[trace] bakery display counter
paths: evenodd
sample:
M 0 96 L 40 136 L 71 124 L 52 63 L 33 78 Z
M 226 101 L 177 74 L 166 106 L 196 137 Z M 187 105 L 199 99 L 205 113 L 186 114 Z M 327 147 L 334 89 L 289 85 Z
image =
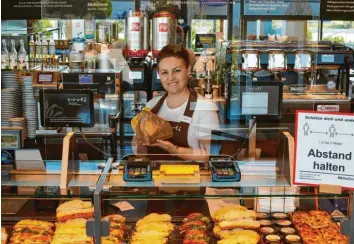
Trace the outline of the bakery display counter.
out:
M 341 225 L 344 231 L 347 225 L 343 221 L 351 217 L 353 210 L 351 191 L 334 194 L 320 192 L 314 187 L 294 187 L 286 180 L 277 182 L 277 175 L 258 175 L 243 184 L 243 178 L 238 182 L 214 182 L 211 173 L 210 164 L 184 161 L 165 161 L 157 167 L 155 162 L 150 162 L 153 169 L 151 181 L 130 182 L 123 176 L 126 172 L 127 160 L 114 162 L 111 158 L 105 162 L 80 162 L 73 182 L 68 177 L 68 185 L 66 189 L 60 189 L 59 182 L 49 181 L 51 175 L 59 175 L 60 171 L 49 162 L 44 162 L 45 168 L 40 175 L 37 171 L 28 172 L 28 176 L 34 179 L 38 176 L 44 177 L 31 185 L 23 173 L 16 184 L 17 175 L 21 172 L 18 168 L 2 172 L 5 177 L 11 177 L 10 181 L 2 180 L 2 230 L 7 233 L 7 243 L 25 243 L 24 239 L 34 241 L 40 239 L 42 243 L 125 243 L 134 244 L 179 243 L 183 244 L 194 243 L 240 244 L 277 243 L 323 243 L 331 236 L 332 243 L 349 243 L 349 232 L 341 231 Z M 194 175 L 194 181 L 184 182 L 178 176 L 195 173 L 197 168 L 193 164 L 199 167 L 199 183 L 197 183 L 198 175 Z M 172 179 L 158 184 L 153 183 L 162 172 Z M 275 180 L 272 184 L 265 184 L 261 177 Z M 241 168 L 248 162 L 238 162 Z M 134 166 L 143 165 L 134 161 Z

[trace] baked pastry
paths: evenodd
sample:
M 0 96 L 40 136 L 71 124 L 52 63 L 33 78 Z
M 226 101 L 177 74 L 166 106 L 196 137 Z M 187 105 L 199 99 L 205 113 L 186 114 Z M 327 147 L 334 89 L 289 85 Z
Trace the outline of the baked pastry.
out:
M 6 228 L 2 227 L 1 228 L 1 244 L 7 244 L 8 236 Z
M 155 143 L 157 139 L 164 140 L 172 137 L 173 133 L 172 128 L 169 122 L 159 117 L 155 114 L 151 112 L 149 108 L 145 108 L 131 120 L 131 124 L 132 128 L 135 133 L 138 140 L 147 145 Z
M 10 243 L 41 243 L 45 244 L 50 243 L 53 237 L 54 229 L 54 224 L 50 223 L 50 222 L 34 220 L 21 220 L 14 226 L 11 238 L 10 239 Z
M 108 236 L 110 237 L 105 237 L 101 239 L 101 243 L 104 244 L 122 244 L 124 243 L 120 240 L 114 237 Z
M 157 222 L 171 222 L 172 219 L 170 215 L 166 214 L 161 214 L 153 213 L 146 216 L 142 219 L 139 220 L 136 225 L 139 226 L 139 225 L 143 225 L 148 223 Z
M 193 213 L 187 216 L 187 217 L 183 219 L 183 223 L 189 222 L 195 220 L 199 220 L 203 222 L 207 225 L 211 224 L 210 223 L 210 222 L 209 218 L 205 217 L 203 214 L 199 213 Z
M 109 244 L 118 244 L 123 243 L 122 241 L 124 237 L 126 228 L 125 222 L 126 218 L 120 215 L 116 215 L 109 215 L 104 217 L 103 219 L 109 221 L 110 221 L 110 235 L 107 237 L 101 237 L 102 243 Z
M 258 233 L 254 231 L 250 230 L 240 230 L 233 233 L 231 233 L 226 237 L 220 241 L 218 241 L 218 244 L 256 244 L 260 241 L 260 237 Z
M 207 226 L 206 225 L 203 221 L 199 220 L 195 220 L 184 223 L 180 228 L 180 233 L 183 233 L 189 230 L 194 229 L 205 231 L 207 230 Z
M 109 215 L 104 217 L 103 220 L 110 220 L 111 222 L 112 224 L 112 222 L 117 223 L 125 223 L 126 219 L 126 218 L 120 215 L 116 214 L 112 215 Z
M 171 222 L 172 219 L 170 215 L 166 214 L 162 214 L 152 213 L 139 220 L 136 225 L 136 230 L 133 234 L 131 239 L 133 244 L 138 244 L 142 243 L 147 244 L 153 243 L 159 244 L 163 244 L 167 243 L 170 234 L 174 228 L 173 224 Z
M 56 210 L 56 216 L 58 220 L 59 221 L 64 222 L 70 219 L 81 218 L 87 219 L 92 218 L 93 218 L 94 214 L 94 209 L 92 203 L 88 201 L 77 200 L 73 200 L 64 203 L 58 206 Z
M 220 228 L 223 230 L 229 230 L 237 228 L 253 229 L 257 229 L 260 228 L 260 222 L 252 219 L 240 219 L 240 220 L 222 221 L 219 224 Z
M 134 240 L 129 243 L 133 244 L 166 244 L 168 240 L 165 238 L 163 239 L 158 239 L 142 240 Z
M 27 227 L 31 228 L 35 227 L 38 228 L 47 229 L 54 228 L 55 225 L 54 224 L 50 222 L 37 220 L 25 219 L 20 221 L 15 224 L 14 229 Z
M 136 227 L 136 231 L 139 232 L 146 230 L 155 230 L 163 232 L 169 232 L 173 231 L 174 227 L 174 226 L 172 223 L 168 222 L 153 222 L 149 223 L 145 223 L 141 224 L 140 225 Z
M 256 217 L 256 212 L 252 210 L 247 210 L 247 208 L 236 205 L 237 206 L 226 207 L 219 210 L 214 214 L 214 219 L 216 222 L 233 220 L 246 219 L 255 219 Z
M 348 242 L 347 238 L 343 235 L 341 233 L 338 225 L 333 222 L 330 215 L 324 211 L 316 211 L 307 212 L 301 211 L 293 213 L 291 217 L 295 227 L 303 241 L 304 244 L 347 244 Z
M 75 244 L 79 243 L 82 244 L 86 244 L 93 243 L 93 238 L 86 235 L 86 224 L 87 220 L 83 218 L 78 218 L 74 219 L 70 219 L 65 222 L 60 223 L 60 222 L 56 223 L 56 228 L 53 239 L 51 243 L 58 244 Z

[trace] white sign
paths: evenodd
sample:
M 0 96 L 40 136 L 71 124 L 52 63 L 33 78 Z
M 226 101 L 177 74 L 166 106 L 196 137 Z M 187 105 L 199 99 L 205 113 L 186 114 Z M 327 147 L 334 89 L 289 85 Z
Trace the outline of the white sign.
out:
M 296 142 L 294 180 L 294 184 L 318 185 L 323 184 L 339 185 L 348 188 L 354 188 L 354 114 L 332 113 L 301 111 L 297 111 L 296 122 Z
M 317 105 L 317 111 L 324 112 L 339 112 L 340 106 L 338 105 Z

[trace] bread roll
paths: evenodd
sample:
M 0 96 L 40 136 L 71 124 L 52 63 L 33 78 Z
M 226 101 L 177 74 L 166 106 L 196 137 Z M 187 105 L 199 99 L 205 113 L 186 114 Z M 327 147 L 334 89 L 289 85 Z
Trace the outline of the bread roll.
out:
M 138 226 L 148 224 L 154 222 L 171 222 L 172 219 L 170 215 L 166 214 L 161 214 L 153 213 L 146 216 L 142 219 L 139 220 L 136 225 L 138 228 Z
M 136 227 L 137 232 L 140 232 L 146 230 L 155 230 L 165 232 L 169 232 L 173 231 L 174 227 L 175 226 L 171 223 L 167 222 L 154 222 L 150 223 L 146 223 L 140 224 L 140 225 Z
M 258 233 L 254 231 L 250 230 L 239 230 L 241 231 L 234 232 L 229 234 L 226 238 L 221 240 L 222 241 L 218 241 L 218 244 L 256 244 L 260 241 L 260 237 Z
M 20 221 L 15 224 L 14 229 L 21 228 L 30 227 L 28 228 L 34 227 L 41 228 L 45 229 L 54 228 L 54 224 L 50 222 L 45 221 L 33 220 L 29 219 L 25 219 Z
M 229 230 L 237 228 L 253 229 L 257 229 L 260 228 L 260 222 L 252 219 L 244 219 L 240 220 L 224 221 L 220 221 L 219 225 L 222 230 Z
M 252 210 L 247 210 L 247 208 L 240 206 L 235 205 L 237 206 L 226 207 L 219 210 L 214 214 L 214 219 L 217 223 L 218 222 L 225 220 L 229 220 L 248 219 L 250 218 L 255 219 L 256 217 L 256 212 Z
M 116 214 L 112 215 L 109 215 L 104 217 L 103 220 L 108 220 L 106 221 L 110 220 L 112 222 L 125 223 L 126 219 L 126 218 L 120 215 Z

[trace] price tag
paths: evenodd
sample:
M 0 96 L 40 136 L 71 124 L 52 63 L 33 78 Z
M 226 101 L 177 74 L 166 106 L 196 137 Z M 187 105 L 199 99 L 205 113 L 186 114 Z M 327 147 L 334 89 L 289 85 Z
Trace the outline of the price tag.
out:
M 294 175 L 293 180 L 295 184 L 313 185 L 330 184 L 354 189 L 354 149 L 353 145 L 354 139 L 354 114 L 350 114 L 329 112 L 319 112 L 297 111 L 296 116 L 296 139 L 295 160 Z
M 135 209 L 131 204 L 126 201 L 122 201 L 120 202 L 119 202 L 111 204 L 111 205 L 116 207 L 120 209 L 122 211 L 134 210 Z

